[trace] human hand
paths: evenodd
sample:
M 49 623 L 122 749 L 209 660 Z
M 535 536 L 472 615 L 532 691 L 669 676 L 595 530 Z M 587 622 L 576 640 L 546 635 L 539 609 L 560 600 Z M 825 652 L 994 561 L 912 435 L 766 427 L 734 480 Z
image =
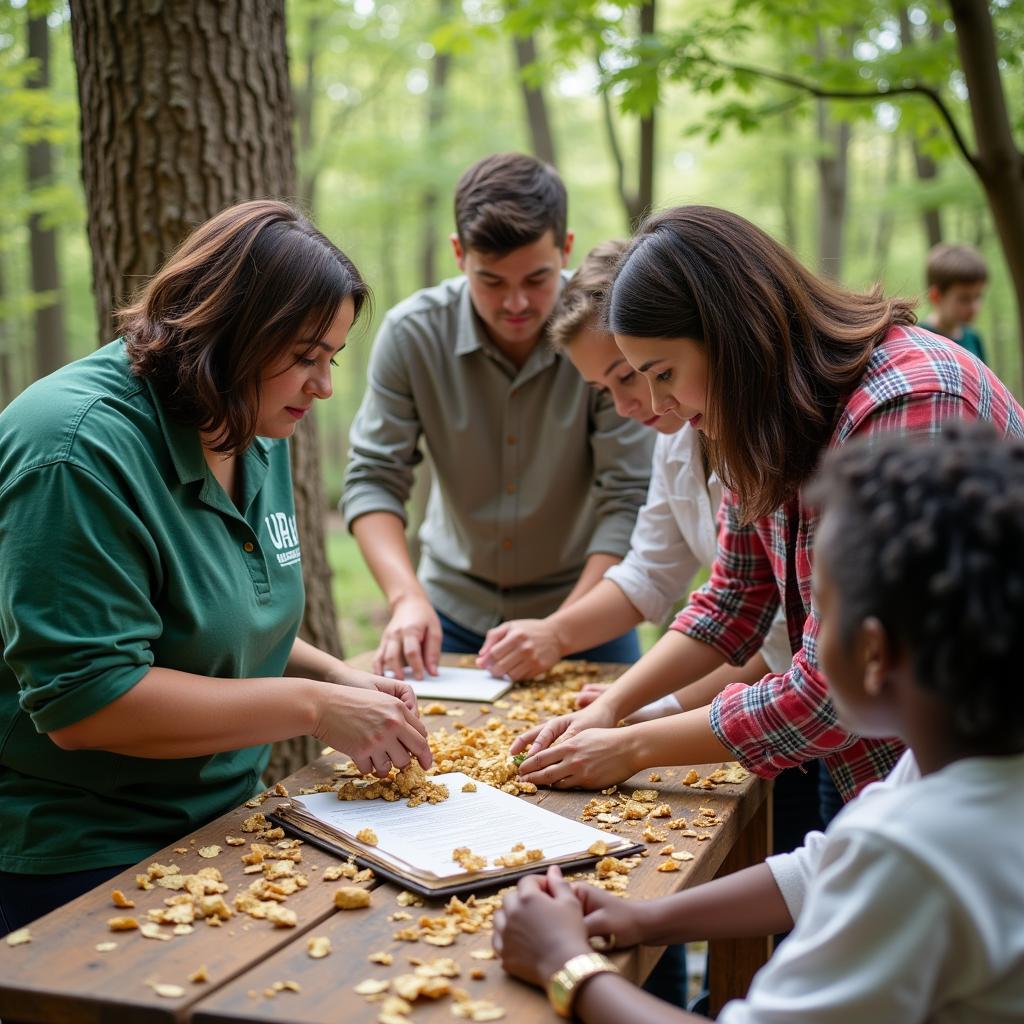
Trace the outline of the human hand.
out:
M 505 970 L 511 974 L 538 987 L 544 987 L 555 972 L 574 956 L 591 950 L 583 914 L 583 905 L 563 877 L 558 867 L 552 865 L 545 876 L 532 875 L 522 879 L 514 892 L 504 895 L 501 909 L 495 914 L 492 942 Z
M 389 670 L 400 681 L 405 679 L 405 667 L 409 667 L 417 680 L 437 674 L 440 654 L 442 632 L 439 618 L 427 599 L 419 595 L 399 599 L 392 608 L 391 618 L 383 633 L 377 650 L 374 655 L 373 670 L 375 674 L 382 675 Z
M 555 717 L 520 734 L 513 742 L 510 748 L 510 754 L 514 755 L 529 748 L 530 756 L 549 747 L 560 737 L 567 739 L 588 728 L 610 728 L 618 724 L 610 712 L 601 703 L 596 702 L 584 709 Z
M 649 901 L 624 900 L 621 896 L 584 883 L 572 883 L 573 890 L 583 909 L 585 926 L 589 938 L 600 937 L 606 940 L 607 945 L 603 951 L 626 948 L 642 943 L 645 937 L 644 915 Z
M 414 710 L 397 694 L 376 689 L 326 685 L 319 691 L 320 701 L 313 733 L 320 741 L 349 756 L 363 774 L 373 773 L 381 778 L 393 767 L 405 768 L 414 756 L 425 769 L 431 765 L 432 757 L 425 727 Z
M 577 708 L 581 709 L 588 706 L 600 697 L 608 688 L 612 684 L 602 683 L 587 683 L 582 688 L 577 695 L 575 703 Z
M 532 678 L 541 675 L 553 666 L 562 656 L 561 644 L 554 628 L 547 619 L 522 619 L 504 622 L 488 631 L 476 661 L 477 667 L 488 670 L 495 677 L 507 676 L 515 681 Z
M 627 728 L 590 728 L 570 734 L 567 729 L 560 742 L 530 755 L 518 768 L 521 780 L 556 788 L 600 789 L 625 780 L 638 770 L 633 732 Z

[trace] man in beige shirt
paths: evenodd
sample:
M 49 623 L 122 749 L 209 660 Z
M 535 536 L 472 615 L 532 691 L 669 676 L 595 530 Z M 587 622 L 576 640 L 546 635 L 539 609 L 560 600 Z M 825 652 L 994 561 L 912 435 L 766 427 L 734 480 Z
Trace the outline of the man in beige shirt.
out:
M 507 619 L 544 616 L 588 591 L 624 554 L 650 478 L 651 441 L 642 425 L 620 418 L 608 396 L 589 390 L 566 358 L 543 342 L 544 329 L 559 294 L 573 239 L 567 230 L 565 188 L 553 168 L 521 154 L 498 154 L 479 161 L 464 173 L 456 189 L 454 251 L 462 276 L 417 293 L 387 313 L 373 348 L 364 398 L 351 429 L 351 451 L 340 508 L 389 604 L 392 615 L 376 654 L 375 671 L 391 670 L 401 679 L 407 665 L 417 677 L 436 670 L 440 650 L 476 654 L 488 629 Z M 405 510 L 422 437 L 429 449 L 435 473 L 421 539 L 419 574 L 412 566 L 404 534 Z M 604 660 L 631 661 L 640 655 L 634 632 L 583 655 Z

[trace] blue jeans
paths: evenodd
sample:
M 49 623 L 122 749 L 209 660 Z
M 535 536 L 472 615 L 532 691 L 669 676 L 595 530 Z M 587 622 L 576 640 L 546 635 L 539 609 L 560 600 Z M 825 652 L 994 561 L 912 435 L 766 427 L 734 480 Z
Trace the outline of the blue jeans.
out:
M 585 660 L 598 662 L 627 663 L 631 664 L 640 658 L 639 640 L 635 630 L 630 630 L 628 633 L 588 650 L 568 655 L 569 660 Z M 485 637 L 472 631 L 437 611 L 443 631 L 442 652 L 456 654 L 476 654 L 483 645 Z

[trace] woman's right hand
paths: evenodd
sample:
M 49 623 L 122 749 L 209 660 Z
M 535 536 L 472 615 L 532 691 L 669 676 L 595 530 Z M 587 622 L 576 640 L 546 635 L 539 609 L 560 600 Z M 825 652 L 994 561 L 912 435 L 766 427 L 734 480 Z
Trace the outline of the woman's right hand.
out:
M 596 701 L 581 710 L 553 718 L 522 733 L 513 742 L 510 748 L 510 754 L 514 755 L 528 748 L 531 755 L 550 747 L 558 738 L 568 738 L 588 728 L 612 728 L 617 724 L 617 720 L 601 701 Z
M 391 618 L 383 633 L 373 661 L 373 672 L 379 676 L 389 672 L 398 680 L 404 680 L 406 666 L 417 680 L 437 674 L 441 651 L 442 631 L 438 615 L 427 599 L 421 596 L 410 596 L 399 599 L 393 606 Z
M 320 692 L 320 705 L 313 734 L 320 741 L 349 756 L 362 773 L 384 777 L 392 767 L 405 768 L 414 757 L 425 769 L 432 764 L 432 756 L 427 739 L 426 729 L 419 717 L 398 696 L 375 689 L 324 684 Z

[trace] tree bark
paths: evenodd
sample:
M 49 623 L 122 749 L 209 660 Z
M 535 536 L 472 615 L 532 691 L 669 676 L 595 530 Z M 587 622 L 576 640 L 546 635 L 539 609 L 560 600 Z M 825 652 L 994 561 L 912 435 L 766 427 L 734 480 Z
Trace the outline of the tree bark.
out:
M 306 46 L 302 63 L 303 70 L 302 81 L 295 98 L 296 115 L 295 119 L 298 136 L 298 151 L 300 155 L 300 165 L 313 164 L 313 115 L 318 88 L 316 77 L 316 65 L 321 37 L 322 18 L 314 13 L 306 26 L 305 41 Z M 312 166 L 303 166 L 299 184 L 299 198 L 305 210 L 312 216 L 315 212 L 315 197 L 316 175 Z
M 655 172 L 655 125 L 656 107 L 652 106 L 651 111 L 640 119 L 639 132 L 638 173 L 636 204 L 636 218 L 643 218 L 652 211 L 654 200 Z M 647 0 L 639 10 L 639 27 L 641 36 L 651 36 L 655 33 L 656 0 Z
M 950 0 L 950 7 L 956 30 L 956 39 L 968 91 L 977 152 L 974 166 L 985 191 L 1015 292 L 1017 307 L 1018 343 L 1024 351 L 1024 156 L 1016 146 L 1001 80 L 994 29 L 986 0 Z
M 439 241 L 438 212 L 440 197 L 437 187 L 431 183 L 425 190 L 422 198 L 421 279 L 422 287 L 430 287 L 438 283 L 437 256 Z M 438 143 L 438 131 L 444 119 L 446 108 L 448 76 L 451 64 L 451 56 L 446 50 L 435 52 L 427 101 L 426 149 L 428 161 L 434 148 Z M 452 0 L 439 0 L 438 15 L 441 24 L 446 23 L 450 17 Z
M 291 132 L 292 106 L 286 47 L 284 0 L 72 0 L 72 33 L 81 107 L 82 159 L 100 341 L 113 337 L 112 314 L 162 263 L 192 228 L 233 203 L 260 196 L 294 197 L 295 169 Z M 335 654 L 341 650 L 324 547 L 323 522 L 324 503 L 314 423 L 309 417 L 295 433 L 291 444 L 298 527 L 302 538 L 306 609 L 302 635 Z M 271 765 L 284 771 L 317 750 L 315 742 L 301 739 L 280 746 Z
M 537 61 L 536 44 L 533 35 L 517 36 L 513 38 L 520 86 L 525 106 L 532 149 L 537 158 L 557 168 L 556 150 L 547 105 L 542 89 L 538 86 L 531 85 L 524 76 L 524 71 Z
M 783 238 L 786 245 L 791 251 L 796 252 L 798 243 L 797 220 L 796 159 L 787 142 L 787 147 L 784 151 L 781 158 L 780 201 L 783 225 Z M 781 117 L 782 138 L 788 140 L 792 138 L 794 129 L 793 120 L 787 112 Z
M 926 184 L 934 182 L 938 175 L 937 163 L 923 150 L 919 139 L 911 138 L 915 169 L 918 180 Z M 936 206 L 927 206 L 922 209 L 922 224 L 929 249 L 942 241 L 942 229 L 940 209 Z M 898 11 L 901 45 L 901 49 L 908 50 L 915 45 L 912 25 L 907 7 L 901 6 Z M 929 27 L 932 40 L 936 41 L 941 34 L 941 27 L 933 21 Z M 938 132 L 935 128 L 928 134 L 933 136 Z
M 822 153 L 817 159 L 819 178 L 819 215 L 818 270 L 823 275 L 838 281 L 842 277 L 845 224 L 848 189 L 848 155 L 851 133 L 849 122 L 832 123 L 829 118 L 827 104 L 819 100 L 817 104 L 817 132 Z M 820 29 L 817 34 L 817 51 L 820 60 L 825 56 L 825 41 Z
M 881 281 L 885 275 L 894 226 L 894 215 L 890 206 L 884 206 L 879 216 L 875 244 L 874 275 L 875 281 Z M 880 185 L 883 192 L 890 192 L 897 182 L 899 177 L 901 138 L 896 132 L 888 139 L 889 151 L 886 170 Z
M 28 217 L 32 290 L 35 300 L 34 325 L 35 372 L 38 377 L 45 376 L 64 365 L 68 358 L 57 251 L 57 231 L 52 227 L 46 227 L 41 213 L 33 210 Z M 48 90 L 50 83 L 49 60 L 49 31 L 46 16 L 42 15 L 28 20 L 28 55 L 38 63 L 26 82 L 29 89 Z M 27 182 L 30 194 L 34 191 L 52 185 L 52 154 L 50 140 L 43 138 L 26 145 Z
M 14 363 L 10 346 L 12 336 L 8 328 L 7 314 L 4 310 L 4 301 L 6 297 L 6 278 L 5 255 L 0 249 L 0 409 L 4 408 L 13 398 L 18 393 L 14 377 Z

